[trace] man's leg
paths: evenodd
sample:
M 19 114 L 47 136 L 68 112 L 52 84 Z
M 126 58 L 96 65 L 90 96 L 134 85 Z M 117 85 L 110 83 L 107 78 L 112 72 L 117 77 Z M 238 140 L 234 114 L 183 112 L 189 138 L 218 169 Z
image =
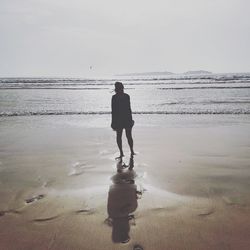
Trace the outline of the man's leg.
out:
M 126 135 L 130 149 L 131 153 L 131 155 L 134 155 L 135 154 L 133 148 L 133 143 L 132 132 L 132 128 L 128 128 L 124 129 L 126 130 Z
M 116 132 L 116 139 L 117 143 L 120 153 L 120 157 L 123 157 L 124 156 L 122 148 L 122 135 L 123 129 L 117 129 Z

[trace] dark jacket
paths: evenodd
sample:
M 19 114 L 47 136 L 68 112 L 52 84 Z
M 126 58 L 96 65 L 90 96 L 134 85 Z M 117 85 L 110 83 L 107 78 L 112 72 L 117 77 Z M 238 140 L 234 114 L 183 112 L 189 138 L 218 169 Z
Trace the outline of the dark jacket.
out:
M 124 93 L 120 93 L 112 96 L 112 103 L 111 107 L 112 109 L 112 120 L 111 127 L 115 130 L 121 128 L 127 128 L 132 127 L 134 123 L 132 119 L 132 113 L 130 103 L 130 98 L 128 94 Z

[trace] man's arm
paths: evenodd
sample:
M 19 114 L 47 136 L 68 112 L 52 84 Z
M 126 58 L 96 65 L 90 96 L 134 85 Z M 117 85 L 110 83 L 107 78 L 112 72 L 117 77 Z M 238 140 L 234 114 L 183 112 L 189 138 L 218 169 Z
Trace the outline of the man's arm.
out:
M 115 117 L 114 119 L 115 115 L 115 101 L 114 96 L 112 96 L 111 105 L 111 111 L 112 117 L 111 124 L 111 128 L 114 129 L 114 121 Z
M 130 101 L 130 96 L 128 94 L 128 102 L 129 112 L 132 114 L 131 106 Z

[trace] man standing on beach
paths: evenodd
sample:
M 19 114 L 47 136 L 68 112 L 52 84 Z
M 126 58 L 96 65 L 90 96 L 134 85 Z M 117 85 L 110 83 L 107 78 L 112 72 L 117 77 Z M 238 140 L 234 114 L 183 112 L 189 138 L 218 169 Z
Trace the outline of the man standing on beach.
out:
M 124 156 L 122 146 L 122 135 L 123 129 L 125 129 L 126 135 L 130 149 L 131 155 L 131 157 L 135 154 L 133 148 L 132 128 L 134 124 L 134 122 L 132 118 L 132 113 L 130 103 L 130 98 L 128 94 L 124 93 L 124 87 L 122 83 L 120 82 L 116 82 L 115 85 L 115 90 L 116 94 L 112 96 L 112 106 L 111 104 L 112 112 L 112 117 L 111 128 L 116 131 L 116 139 L 118 147 L 120 152 L 120 156 L 117 158 L 121 158 Z

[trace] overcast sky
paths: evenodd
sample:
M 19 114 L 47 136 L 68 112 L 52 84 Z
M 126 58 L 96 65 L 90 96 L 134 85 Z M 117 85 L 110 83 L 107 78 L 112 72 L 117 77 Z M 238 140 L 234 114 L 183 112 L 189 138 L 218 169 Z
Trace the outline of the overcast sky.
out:
M 0 76 L 69 76 L 82 77 L 90 75 L 115 74 L 131 72 L 161 71 L 184 72 L 182 71 L 203 69 L 215 72 L 250 72 L 250 0 L 245 0 L 0 0 Z

